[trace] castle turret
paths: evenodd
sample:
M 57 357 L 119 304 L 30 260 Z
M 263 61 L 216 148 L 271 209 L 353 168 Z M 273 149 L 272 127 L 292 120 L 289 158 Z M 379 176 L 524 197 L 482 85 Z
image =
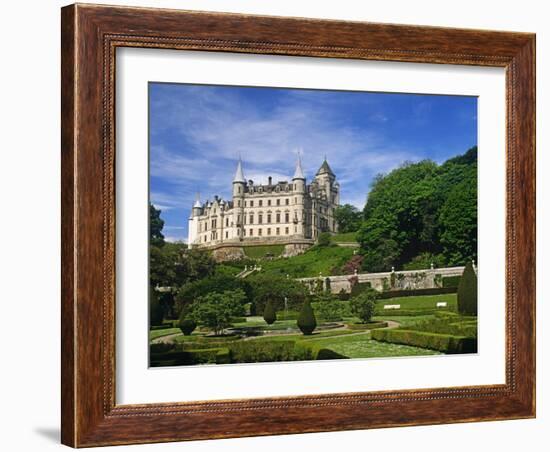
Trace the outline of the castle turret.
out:
M 243 172 L 241 159 L 239 158 L 235 175 L 233 181 L 233 206 L 235 214 L 234 217 L 238 237 L 242 240 L 243 234 L 244 214 L 246 182 Z
M 294 229 L 294 234 L 305 236 L 305 225 L 306 219 L 305 206 L 306 180 L 303 171 L 300 157 L 298 157 L 294 175 L 292 179 L 294 195 L 294 213 L 293 217 Z
M 202 213 L 202 207 L 198 194 L 196 200 L 192 208 L 191 215 L 188 221 L 188 248 L 192 248 L 194 244 L 198 241 L 198 234 L 199 226 L 198 228 L 199 218 Z

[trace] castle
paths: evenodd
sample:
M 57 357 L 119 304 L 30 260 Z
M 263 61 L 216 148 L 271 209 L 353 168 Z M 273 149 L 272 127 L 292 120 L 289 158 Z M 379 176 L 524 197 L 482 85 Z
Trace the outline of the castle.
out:
M 313 244 L 321 232 L 337 232 L 338 226 L 334 218 L 334 211 L 340 200 L 340 188 L 335 175 L 325 159 L 311 182 L 307 185 L 300 159 L 296 163 L 295 171 L 291 181 L 279 181 L 273 184 L 272 177 L 267 178 L 269 183 L 256 185 L 252 180 L 246 180 L 243 173 L 242 161 L 239 159 L 232 185 L 232 200 L 224 200 L 217 196 L 203 204 L 198 199 L 193 206 L 189 222 L 188 248 L 202 247 L 219 248 L 227 246 L 240 247 L 248 245 L 284 244 L 290 247 L 284 250 L 303 249 Z

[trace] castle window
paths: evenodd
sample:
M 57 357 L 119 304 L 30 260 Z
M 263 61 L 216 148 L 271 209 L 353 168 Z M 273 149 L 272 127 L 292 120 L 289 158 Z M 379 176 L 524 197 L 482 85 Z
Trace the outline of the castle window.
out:
M 254 206 L 254 203 L 252 199 L 249 203 L 251 208 L 252 207 Z
M 285 223 L 289 223 L 289 214 L 287 211 L 285 214 Z
M 271 214 L 269 214 L 271 213 L 267 214 L 267 223 L 271 223 Z
M 254 218 L 252 214 L 249 216 L 249 223 L 252 224 L 254 223 Z
M 262 230 L 260 227 L 258 230 L 258 235 L 261 236 L 262 236 Z
M 226 227 L 230 226 L 229 225 L 229 218 L 226 218 Z
M 238 207 L 241 207 L 241 202 L 239 199 L 238 201 L 237 204 L 238 202 Z
M 268 206 L 271 206 L 271 200 L 268 200 L 267 203 Z
M 226 231 L 225 233 L 225 237 L 227 240 L 228 236 L 228 231 Z
M 271 228 L 267 228 L 267 235 L 271 235 Z
M 289 198 L 286 198 L 285 200 L 285 204 L 288 205 L 289 205 Z
M 252 236 L 253 236 L 253 231 L 252 227 L 249 231 L 249 235 Z
M 242 187 L 238 186 L 238 193 L 241 193 L 241 188 Z
M 280 206 L 280 199 L 277 199 L 276 201 L 276 205 L 279 206 Z
M 297 204 L 297 197 L 295 197 L 295 204 Z
M 289 229 L 287 226 L 285 229 L 285 234 L 288 235 L 289 233 Z
M 263 203 L 263 201 L 261 200 L 259 200 L 259 207 L 262 207 Z
M 258 223 L 261 224 L 262 224 L 263 216 L 264 215 L 260 214 L 258 216 Z
M 280 223 L 280 214 L 278 211 L 276 214 L 276 223 Z M 277 201 L 279 201 L 278 199 Z
M 280 235 L 280 229 L 278 226 L 276 229 L 276 235 Z
M 212 229 L 215 229 L 216 227 L 216 219 L 212 219 Z

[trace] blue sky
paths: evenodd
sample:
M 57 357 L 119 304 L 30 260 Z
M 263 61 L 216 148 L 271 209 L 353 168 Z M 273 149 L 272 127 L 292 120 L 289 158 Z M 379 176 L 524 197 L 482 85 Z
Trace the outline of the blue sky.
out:
M 187 222 L 192 204 L 199 191 L 203 202 L 217 195 L 230 200 L 232 180 L 238 158 L 242 156 L 245 178 L 266 184 L 268 176 L 273 176 L 274 181 L 292 179 L 297 153 L 301 153 L 305 176 L 309 182 L 321 164 L 325 155 L 341 186 L 341 202 L 363 208 L 373 177 L 379 173 L 387 173 L 404 162 L 431 159 L 439 163 L 464 152 L 477 143 L 477 101 L 476 97 L 311 90 L 149 83 L 150 195 L 152 203 L 162 211 L 161 216 L 165 221 L 164 234 L 168 240 L 186 240 Z

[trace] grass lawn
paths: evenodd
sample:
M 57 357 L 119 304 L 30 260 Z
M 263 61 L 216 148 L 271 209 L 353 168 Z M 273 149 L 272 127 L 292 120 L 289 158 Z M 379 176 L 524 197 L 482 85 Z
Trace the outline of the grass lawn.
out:
M 379 308 L 383 309 L 383 305 L 394 305 L 398 304 L 401 305 L 401 309 L 410 310 L 421 309 L 432 309 L 436 308 L 436 302 L 447 302 L 447 307 L 441 310 L 447 310 L 456 311 L 457 307 L 457 296 L 455 292 L 450 294 L 415 296 L 390 298 L 392 299 L 378 300 L 376 303 Z
M 180 328 L 167 328 L 165 329 L 161 329 L 149 331 L 149 339 L 150 341 L 159 337 L 165 336 L 177 333 L 181 333 L 181 332 Z
M 279 275 L 284 275 L 288 274 L 292 278 L 297 278 L 318 276 L 320 272 L 324 276 L 329 276 L 334 268 L 338 269 L 344 265 L 353 255 L 353 249 L 333 246 L 327 247 L 314 247 L 303 254 L 285 259 L 278 259 L 262 263 L 262 273 L 269 273 Z
M 284 249 L 284 245 L 266 245 L 264 246 L 251 246 L 243 247 L 245 253 L 248 258 L 255 259 L 259 259 L 265 257 L 268 253 L 276 257 L 280 256 Z
M 327 348 L 350 358 L 366 358 L 385 357 L 408 356 L 436 355 L 441 353 L 431 350 L 408 346 L 379 342 L 370 339 L 370 332 L 319 340 L 315 340 L 315 344 Z
M 337 243 L 346 243 L 357 242 L 357 232 L 349 232 L 347 233 L 341 233 L 335 234 L 331 236 L 331 241 Z

